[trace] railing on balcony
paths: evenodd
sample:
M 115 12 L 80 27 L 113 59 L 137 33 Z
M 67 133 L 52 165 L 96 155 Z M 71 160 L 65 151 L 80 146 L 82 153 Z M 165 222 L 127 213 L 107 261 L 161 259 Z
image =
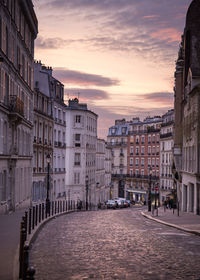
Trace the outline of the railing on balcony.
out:
M 10 111 L 13 113 L 17 113 L 23 116 L 24 116 L 24 102 L 16 95 L 10 95 Z
M 161 134 L 160 137 L 161 139 L 171 137 L 172 136 L 172 132 L 168 132 L 170 133 Z

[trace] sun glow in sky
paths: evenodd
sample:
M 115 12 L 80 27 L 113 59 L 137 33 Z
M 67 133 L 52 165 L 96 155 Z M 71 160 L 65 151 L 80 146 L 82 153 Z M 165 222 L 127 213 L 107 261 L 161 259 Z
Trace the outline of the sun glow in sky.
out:
M 152 116 L 165 113 L 169 109 L 173 107 L 173 92 L 175 61 L 177 56 L 180 39 L 184 29 L 186 12 L 191 0 L 33 0 L 34 5 L 39 24 L 39 32 L 35 47 L 35 58 L 42 61 L 45 65 L 53 67 L 53 75 L 65 85 L 65 99 L 76 97 L 80 94 L 80 102 L 88 103 L 88 108 L 99 115 L 98 124 L 98 137 L 106 138 L 109 126 L 113 125 L 115 119 L 124 118 L 128 120 L 139 115 L 142 119 L 148 115 Z

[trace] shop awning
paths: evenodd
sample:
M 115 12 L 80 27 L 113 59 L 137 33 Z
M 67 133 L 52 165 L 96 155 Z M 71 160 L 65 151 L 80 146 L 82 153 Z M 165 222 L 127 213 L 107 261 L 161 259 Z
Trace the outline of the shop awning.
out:
M 128 189 L 127 192 L 139 194 L 146 194 L 147 192 L 146 191 L 136 190 Z

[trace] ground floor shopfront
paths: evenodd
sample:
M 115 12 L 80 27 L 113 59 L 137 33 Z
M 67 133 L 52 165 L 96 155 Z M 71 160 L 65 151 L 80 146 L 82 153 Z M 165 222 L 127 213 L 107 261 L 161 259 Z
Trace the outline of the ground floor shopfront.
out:
M 195 214 L 200 215 L 200 180 L 195 176 L 190 175 L 186 174 L 183 173 L 180 195 L 181 195 L 181 210 L 187 212 L 191 212 Z

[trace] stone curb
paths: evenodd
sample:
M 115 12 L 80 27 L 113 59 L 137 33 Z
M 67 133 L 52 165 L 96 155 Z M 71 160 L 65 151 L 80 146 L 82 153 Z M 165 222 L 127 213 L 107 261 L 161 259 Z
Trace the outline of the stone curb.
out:
M 169 223 L 156 218 L 151 217 L 153 216 L 148 215 L 143 212 L 140 213 L 144 216 L 144 217 L 152 220 L 165 225 L 168 226 L 172 227 L 185 232 L 197 235 L 198 236 L 200 236 L 200 232 L 198 231 L 193 230 L 182 227 L 175 224 Z
M 31 246 L 33 242 L 34 242 L 38 235 L 41 230 L 45 225 L 47 223 L 53 219 L 54 219 L 60 216 L 66 215 L 77 211 L 75 210 L 70 210 L 66 212 L 57 213 L 56 215 L 48 217 L 48 218 L 43 221 L 35 227 L 34 231 L 29 235 L 27 240 L 26 243 L 27 245 Z M 13 280 L 17 280 L 19 279 L 18 274 L 19 276 L 19 244 L 16 253 L 14 257 L 13 272 Z

